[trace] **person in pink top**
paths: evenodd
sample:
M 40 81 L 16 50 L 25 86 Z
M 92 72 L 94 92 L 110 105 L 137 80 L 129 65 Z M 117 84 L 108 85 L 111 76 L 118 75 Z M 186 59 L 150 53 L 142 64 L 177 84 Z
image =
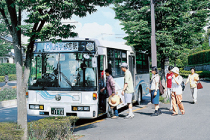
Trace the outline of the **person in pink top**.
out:
M 166 89 L 165 87 L 166 92 L 166 96 L 169 98 L 170 102 L 170 107 L 169 111 L 172 111 L 172 102 L 171 98 L 172 88 L 172 82 L 173 72 L 171 71 L 174 67 L 173 66 L 169 66 L 168 69 L 169 72 L 167 73 L 166 78 Z

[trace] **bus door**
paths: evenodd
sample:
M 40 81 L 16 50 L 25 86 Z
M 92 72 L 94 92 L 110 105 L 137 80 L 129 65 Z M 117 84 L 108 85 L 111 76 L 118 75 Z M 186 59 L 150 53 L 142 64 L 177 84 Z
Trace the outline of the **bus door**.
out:
M 130 55 L 129 58 L 129 71 L 131 72 L 133 80 L 133 84 L 134 83 L 135 69 L 135 57 Z
M 105 72 L 105 56 L 103 55 L 99 55 L 98 58 L 98 62 L 97 60 L 98 64 L 98 89 L 99 101 L 98 106 L 99 104 L 99 110 L 100 112 L 98 113 L 102 113 L 106 112 L 106 90 L 105 90 L 102 92 L 99 91 L 104 87 L 105 87 L 105 83 L 106 85 L 105 80 L 106 77 Z

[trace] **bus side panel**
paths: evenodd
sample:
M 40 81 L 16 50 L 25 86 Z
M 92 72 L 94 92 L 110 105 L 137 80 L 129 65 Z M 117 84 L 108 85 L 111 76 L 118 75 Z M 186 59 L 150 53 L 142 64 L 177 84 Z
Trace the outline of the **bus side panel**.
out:
M 135 93 L 136 96 L 138 93 L 139 87 L 142 86 L 142 97 L 148 94 L 149 94 L 149 90 L 146 88 L 149 88 L 150 84 L 149 86 L 149 75 L 150 77 L 149 73 L 145 74 L 136 74 L 135 76 L 136 84 L 134 89 Z

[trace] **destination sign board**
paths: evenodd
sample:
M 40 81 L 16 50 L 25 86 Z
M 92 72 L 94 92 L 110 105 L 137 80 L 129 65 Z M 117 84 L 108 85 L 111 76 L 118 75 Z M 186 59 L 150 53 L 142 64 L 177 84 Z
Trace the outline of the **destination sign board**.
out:
M 49 42 L 36 42 L 34 45 L 34 52 L 70 52 L 83 51 L 87 51 L 87 48 L 91 48 L 88 46 L 93 46 L 93 49 L 90 51 L 94 51 L 94 42 L 89 42 L 83 41 L 79 42 L 77 41 L 73 42 L 73 41 L 71 42 L 59 42 L 55 43 Z M 89 47 L 86 47 L 87 46 Z

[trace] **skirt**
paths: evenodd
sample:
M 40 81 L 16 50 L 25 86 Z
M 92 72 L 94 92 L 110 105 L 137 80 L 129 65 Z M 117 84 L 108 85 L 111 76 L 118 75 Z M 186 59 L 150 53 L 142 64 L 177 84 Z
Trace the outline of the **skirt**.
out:
M 155 90 L 151 90 L 151 103 L 154 104 L 159 104 L 159 88 L 157 91 L 157 95 L 155 97 L 154 94 Z

